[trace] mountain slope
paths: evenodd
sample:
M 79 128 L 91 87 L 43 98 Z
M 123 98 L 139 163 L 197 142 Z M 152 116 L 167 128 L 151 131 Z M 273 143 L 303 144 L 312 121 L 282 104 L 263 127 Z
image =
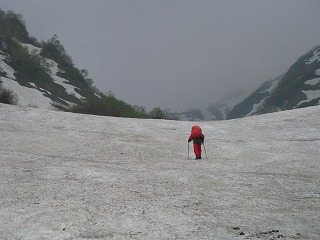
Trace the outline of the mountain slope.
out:
M 267 113 L 318 105 L 320 104 L 320 46 L 317 46 L 297 60 L 284 75 L 276 79 L 264 83 L 254 92 L 247 98 L 232 109 L 227 118 L 230 119 Z
M 308 106 L 318 105 L 320 98 L 320 45 L 319 45 L 303 56 L 299 58 L 295 64 L 292 65 L 288 71 L 280 81 L 277 87 L 267 100 L 263 107 L 258 113 L 265 113 L 274 111 L 278 109 L 285 110 L 303 107 Z
M 253 240 L 282 239 L 299 239 L 318 240 L 320 236 L 319 226 L 320 198 L 319 186 L 320 174 L 319 156 L 320 138 L 319 118 L 320 106 L 227 121 L 206 122 L 200 123 L 206 136 L 205 145 L 208 158 L 197 161 L 187 159 L 187 140 L 193 123 L 180 121 L 148 120 L 94 116 L 27 108 L 0 104 L 0 234 L 3 239 L 181 239 L 249 239 Z
M 13 104 L 17 103 L 21 106 L 31 106 L 37 108 L 70 111 L 79 113 L 109 116 L 143 118 L 168 119 L 177 119 L 174 115 L 167 110 L 163 110 L 157 107 L 147 112 L 144 106 L 134 106 L 114 97 L 111 91 L 106 95 L 100 92 L 97 88 L 93 86 L 93 80 L 88 77 L 88 71 L 85 69 L 79 69 L 74 66 L 72 59 L 66 52 L 63 46 L 55 35 L 47 41 L 39 43 L 36 39 L 30 36 L 21 15 L 15 13 L 11 11 L 5 12 L 0 9 L 0 102 L 9 104 Z
M 18 100 L 18 104 L 33 106 L 46 109 L 51 109 L 53 105 L 58 105 L 68 106 L 72 103 L 79 103 L 81 98 L 97 98 L 94 89 L 85 80 L 85 78 L 79 74 L 76 78 L 71 78 L 69 72 L 74 72 L 77 74 L 76 68 L 69 67 L 67 70 L 62 70 L 56 61 L 41 56 L 42 52 L 41 48 L 28 44 L 22 43 L 17 40 L 7 40 L 1 42 L 0 49 L 0 69 L 1 83 L 3 88 L 11 90 L 17 95 Z
M 263 105 L 267 97 L 269 97 L 272 92 L 276 87 L 281 77 L 280 77 L 273 80 L 270 80 L 263 83 L 260 87 L 247 97 L 241 102 L 235 105 L 232 109 L 227 115 L 226 119 L 240 118 L 248 116 L 257 115 L 257 114 L 259 110 Z
M 56 107 L 67 107 L 71 104 L 78 104 L 82 98 L 90 98 L 94 99 L 99 98 L 102 94 L 92 85 L 93 81 L 88 78 L 88 72 L 85 70 L 80 70 L 75 67 L 70 56 L 66 52 L 56 35 L 46 42 L 43 41 L 40 43 L 28 33 L 25 23 L 21 15 L 10 11 L 6 12 L 0 9 L 0 87 L 8 90 L 12 90 L 16 95 L 19 105 L 29 105 L 42 108 L 49 109 L 54 105 Z

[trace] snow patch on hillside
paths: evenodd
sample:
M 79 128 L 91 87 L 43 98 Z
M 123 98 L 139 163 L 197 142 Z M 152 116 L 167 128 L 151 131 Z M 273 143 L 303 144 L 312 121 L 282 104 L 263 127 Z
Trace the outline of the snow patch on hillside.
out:
M 58 64 L 54 61 L 50 59 L 46 59 L 46 61 L 49 65 L 50 66 L 51 78 L 58 84 L 64 87 L 66 91 L 69 95 L 73 95 L 81 100 L 82 96 L 74 90 L 78 89 L 72 85 L 68 84 L 66 79 L 62 78 L 57 75 L 59 72 L 63 72 L 62 70 L 58 68 Z
M 20 44 L 25 48 L 27 49 L 30 54 L 33 53 L 39 55 L 41 52 L 41 48 L 34 46 L 30 44 L 27 44 L 19 42 L 19 44 Z
M 5 89 L 9 89 L 13 91 L 16 94 L 19 106 L 27 106 L 44 109 L 53 109 L 52 105 L 51 104 L 51 99 L 48 98 L 43 95 L 40 91 L 35 88 L 30 88 L 19 85 L 17 81 L 7 78 L 1 77 L 2 85 Z
M 255 115 L 256 113 L 259 109 L 264 101 L 264 99 L 260 101 L 260 102 L 253 105 L 252 110 L 244 117 L 247 117 Z
M 16 79 L 14 74 L 15 70 L 10 66 L 6 63 L 7 58 L 6 57 L 3 53 L 0 53 L 0 71 L 4 73 L 8 77 L 0 77 L 2 87 L 9 90 L 13 91 L 17 97 L 18 103 L 18 105 L 23 106 L 29 106 L 46 109 L 52 109 L 51 100 L 51 99 L 45 96 L 37 89 L 35 85 L 32 85 L 36 88 L 30 88 L 23 86 L 20 85 L 15 79 Z M 32 50 L 37 50 L 37 48 L 31 48 L 29 44 L 29 49 Z
M 320 61 L 320 48 L 317 48 L 317 49 L 313 51 L 313 56 L 305 61 L 307 65 L 308 64 L 311 64 L 316 61 Z
M 6 61 L 6 57 L 4 56 L 2 52 L 0 52 L 0 71 L 6 74 L 7 78 L 11 79 L 15 79 L 14 73 L 15 73 L 14 69 L 5 62 Z
M 319 84 L 320 82 L 320 78 L 316 78 L 309 80 L 305 82 L 305 84 L 313 86 Z
M 304 91 L 305 90 L 301 91 L 306 95 L 307 99 L 300 102 L 297 106 L 303 103 L 313 101 L 311 100 L 318 99 L 320 95 L 320 90 L 306 90 Z M 318 102 L 318 106 L 320 103 L 320 99 Z
M 267 100 L 265 99 L 267 98 L 263 99 L 258 103 L 255 103 L 252 108 L 252 110 L 244 117 L 247 117 L 252 116 L 256 114 L 260 107 L 262 107 L 263 103 Z M 271 93 L 277 86 L 282 77 L 279 77 L 273 81 L 271 86 L 266 90 L 262 92 L 260 92 L 261 94 L 266 92 Z
M 4 88 L 11 90 L 17 95 L 18 101 L 18 105 L 23 106 L 33 106 L 38 108 L 47 109 L 52 109 L 52 100 L 43 94 L 47 93 L 51 96 L 51 93 L 43 89 L 39 89 L 35 84 L 29 83 L 33 88 L 22 86 L 16 81 L 14 74 L 15 72 L 13 68 L 9 66 L 6 62 L 7 59 L 3 52 L 0 52 L 0 71 L 4 73 L 7 77 L 1 77 L 2 84 Z M 58 68 L 58 64 L 53 60 L 44 58 L 44 59 L 49 67 L 50 73 L 51 78 L 58 84 L 62 86 L 69 95 L 72 95 L 80 99 L 83 98 L 76 90 L 77 88 L 69 83 L 66 79 L 60 77 L 56 74 L 64 72 Z M 28 44 L 20 43 L 23 47 L 27 49 L 30 54 L 41 54 L 41 48 Z
M 297 106 L 298 106 L 303 103 L 312 101 L 313 100 L 318 99 L 320 96 L 320 89 L 318 90 L 303 90 L 301 91 L 305 94 L 307 99 L 300 102 L 299 103 Z M 306 86 L 307 85 L 314 86 L 319 85 L 320 81 L 320 78 L 315 78 L 305 81 Z M 319 69 L 315 71 L 315 74 L 319 76 L 320 76 L 320 69 Z M 320 103 L 320 99 L 318 102 L 318 106 Z

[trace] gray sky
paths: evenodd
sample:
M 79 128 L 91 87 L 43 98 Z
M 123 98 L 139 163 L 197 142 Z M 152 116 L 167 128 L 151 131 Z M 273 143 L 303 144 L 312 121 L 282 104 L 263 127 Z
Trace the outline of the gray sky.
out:
M 30 35 L 39 40 L 48 40 L 56 34 L 77 68 L 89 70 L 89 77 L 94 80 L 94 85 L 102 92 L 112 91 L 117 98 L 129 103 L 147 107 L 149 109 L 155 107 L 168 108 L 173 111 L 186 110 L 190 108 L 206 108 L 209 103 L 213 103 L 232 91 L 243 88 L 255 89 L 262 82 L 276 77 L 284 73 L 298 58 L 320 42 L 320 0 L 279 0 L 275 1 L 259 0 L 56 0 L 0 0 L 0 8 L 22 14 Z

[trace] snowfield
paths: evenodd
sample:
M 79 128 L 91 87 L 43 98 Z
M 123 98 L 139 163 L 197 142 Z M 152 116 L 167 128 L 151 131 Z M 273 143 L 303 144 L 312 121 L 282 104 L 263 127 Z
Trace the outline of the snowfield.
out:
M 0 104 L 0 238 L 9 240 L 62 239 L 201 239 L 303 239 L 320 240 L 320 163 L 319 159 L 320 139 L 320 106 L 233 120 L 195 123 L 182 121 L 148 120 L 94 116 L 68 113 Z M 190 159 L 188 159 L 188 139 L 192 124 L 199 124 L 203 129 L 208 159 L 195 160 L 190 143 Z

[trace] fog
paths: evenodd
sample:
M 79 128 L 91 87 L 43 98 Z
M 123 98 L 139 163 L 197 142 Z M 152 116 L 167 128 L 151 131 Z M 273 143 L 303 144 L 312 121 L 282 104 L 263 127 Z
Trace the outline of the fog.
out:
M 80 69 L 87 69 L 97 88 L 102 92 L 112 91 L 116 97 L 133 105 L 144 106 L 148 108 L 159 107 L 176 111 L 182 111 L 191 108 L 206 108 L 209 103 L 217 102 L 225 95 L 236 90 L 245 89 L 253 90 L 264 81 L 283 75 L 298 58 L 320 42 L 319 20 L 320 12 L 320 0 L 280 0 L 276 1 L 250 0 L 235 1 L 229 0 L 163 0 L 159 1 L 145 0 L 121 0 L 117 1 L 107 0 L 54 0 L 0 0 L 0 8 L 6 11 L 11 10 L 22 15 L 30 35 L 41 41 L 46 41 L 56 34 L 67 52 L 71 56 L 76 67 Z

